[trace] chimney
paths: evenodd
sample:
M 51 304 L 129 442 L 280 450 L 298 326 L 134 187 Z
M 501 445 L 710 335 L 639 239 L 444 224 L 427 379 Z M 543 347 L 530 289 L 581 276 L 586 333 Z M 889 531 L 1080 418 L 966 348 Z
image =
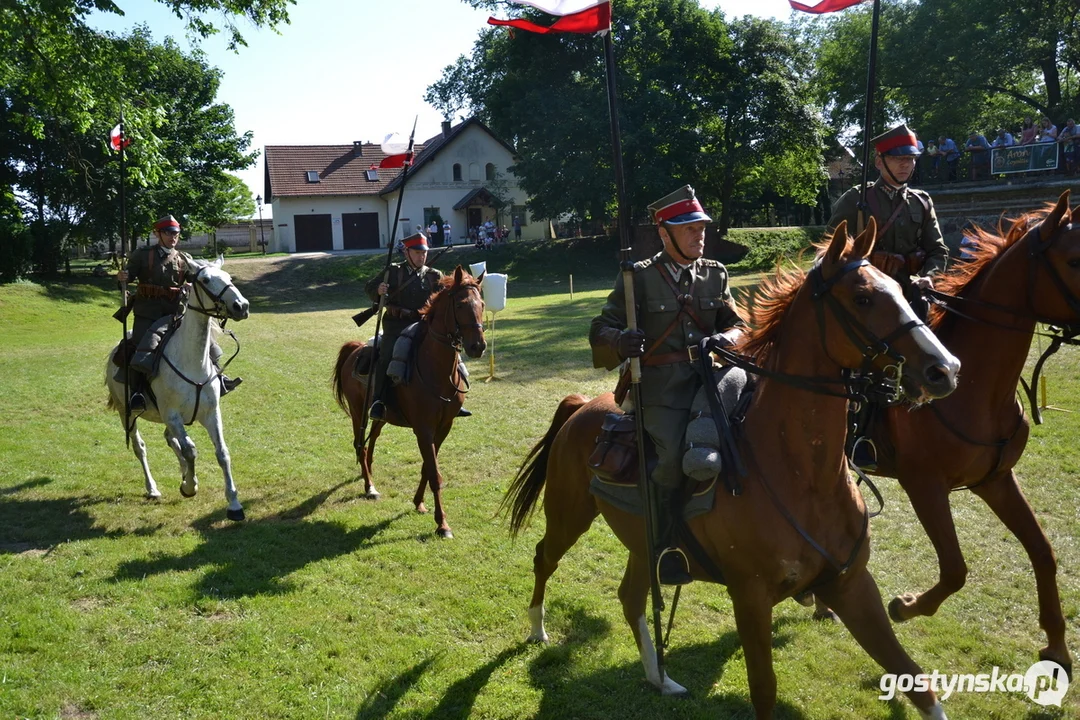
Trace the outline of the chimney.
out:
M 444 138 L 449 136 L 451 129 L 451 123 L 448 119 L 441 122 L 442 133 Z
M 362 141 L 353 141 L 353 157 L 362 157 Z

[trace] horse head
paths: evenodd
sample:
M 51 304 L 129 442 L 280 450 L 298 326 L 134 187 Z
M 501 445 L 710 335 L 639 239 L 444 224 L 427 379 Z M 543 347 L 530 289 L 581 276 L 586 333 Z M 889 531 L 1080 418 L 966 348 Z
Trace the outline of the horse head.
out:
M 1037 226 L 1030 231 L 1032 246 L 1029 252 L 1032 260 L 1030 295 L 1031 312 L 1042 320 L 1060 326 L 1080 326 L 1080 206 L 1070 211 L 1070 190 L 1065 190 L 1055 205 Z
M 467 355 L 472 358 L 479 358 L 487 348 L 482 325 L 484 305 L 479 281 L 471 276 L 458 264 L 452 276 L 443 279 L 441 289 L 429 301 L 428 305 L 421 311 L 430 321 L 437 337 L 445 337 L 450 344 L 460 348 Z
M 871 217 L 865 230 L 852 241 L 848 239 L 846 222 L 840 222 L 818 262 L 810 272 L 814 298 L 832 312 L 817 311 L 819 333 L 827 355 L 843 367 L 881 373 L 889 380 L 898 381 L 909 398 L 918 402 L 946 396 L 956 389 L 960 361 L 944 347 L 933 333 L 913 312 L 897 282 L 870 264 L 868 258 L 873 249 L 876 236 L 876 220 Z
M 231 276 L 222 269 L 223 258 L 219 256 L 215 261 L 211 262 L 193 259 L 189 264 L 188 278 L 194 290 L 189 294 L 188 307 L 220 319 L 244 320 L 249 316 L 249 303 L 232 282 Z

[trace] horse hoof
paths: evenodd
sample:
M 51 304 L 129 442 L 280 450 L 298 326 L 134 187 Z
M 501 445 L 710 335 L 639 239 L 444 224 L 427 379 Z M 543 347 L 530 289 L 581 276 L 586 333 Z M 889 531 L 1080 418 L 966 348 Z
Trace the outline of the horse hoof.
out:
M 813 593 L 809 591 L 793 595 L 792 599 L 797 603 L 805 607 L 812 607 L 815 603 L 815 597 Z
M 547 644 L 549 641 L 549 637 L 544 631 L 542 634 L 536 635 L 530 635 L 525 642 L 533 644 Z
M 689 697 L 689 691 L 685 688 L 665 675 L 665 679 L 659 689 L 661 695 L 667 697 Z
M 425 504 L 421 502 L 415 506 L 416 512 L 420 514 L 426 514 L 428 511 Z
M 827 608 L 823 611 L 815 611 L 812 616 L 813 620 L 821 622 L 827 622 L 840 623 L 840 620 L 836 613 L 830 609 Z
M 243 509 L 234 510 L 232 509 L 227 509 L 226 516 L 228 520 L 236 522 L 240 522 L 245 520 L 245 514 Z
M 452 531 L 448 528 L 438 528 L 436 531 L 436 536 L 442 539 L 453 539 Z
M 897 596 L 888 604 L 888 613 L 893 622 L 898 623 L 905 622 L 908 618 L 903 616 L 902 611 L 906 606 L 905 600 L 905 596 Z
M 1050 661 L 1055 663 L 1063 668 L 1071 685 L 1072 682 L 1072 664 L 1071 659 L 1065 659 L 1064 661 L 1058 656 L 1049 650 L 1049 648 L 1045 648 L 1040 651 L 1039 656 L 1040 661 Z
M 159 490 L 154 492 L 146 494 L 146 499 L 155 501 L 160 500 L 162 496 Z
M 183 483 L 180 486 L 180 493 L 183 497 L 188 498 L 194 498 L 197 493 L 197 486 L 190 494 L 186 492 Z
M 374 489 L 372 489 L 364 493 L 364 498 L 370 500 L 377 500 L 381 497 L 381 493 Z

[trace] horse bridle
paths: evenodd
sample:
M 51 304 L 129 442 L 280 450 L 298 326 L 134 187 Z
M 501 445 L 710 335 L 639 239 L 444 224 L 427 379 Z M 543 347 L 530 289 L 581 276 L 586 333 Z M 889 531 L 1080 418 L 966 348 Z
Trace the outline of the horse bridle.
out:
M 208 270 L 209 266 L 201 266 L 193 277 L 191 284 L 194 288 L 195 294 L 199 301 L 199 305 L 188 306 L 193 310 L 222 321 L 222 327 L 230 317 L 222 298 L 231 289 L 236 290 L 235 284 L 227 282 L 219 293 L 212 295 L 209 290 L 205 289 L 199 281 L 202 274 Z M 210 300 L 211 309 L 207 310 L 203 306 L 203 296 Z
M 474 290 L 480 295 L 480 289 L 478 285 L 468 284 L 451 289 L 448 299 L 446 311 L 446 320 L 443 325 L 448 328 L 450 324 L 449 320 L 452 316 L 454 323 L 454 329 L 444 334 L 437 333 L 433 328 L 428 328 L 433 337 L 440 342 L 453 348 L 459 352 L 463 349 L 464 336 L 461 329 L 478 329 L 482 334 L 483 330 L 483 322 L 461 323 L 457 316 L 456 301 L 459 292 Z M 482 296 L 479 300 L 483 303 Z

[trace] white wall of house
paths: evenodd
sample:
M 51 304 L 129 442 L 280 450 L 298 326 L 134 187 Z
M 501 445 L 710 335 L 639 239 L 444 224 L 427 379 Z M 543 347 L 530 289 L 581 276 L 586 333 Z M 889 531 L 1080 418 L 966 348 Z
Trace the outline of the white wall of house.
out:
M 513 164 L 513 156 L 504 146 L 479 127 L 470 126 L 409 177 L 395 239 L 399 240 L 425 224 L 425 208 L 437 208 L 439 216 L 451 222 L 454 243 L 462 243 L 467 236 L 467 215 L 465 210 L 456 211 L 452 208 L 472 190 L 488 185 L 488 165 L 501 176 L 512 202 L 502 212 L 501 223 L 511 228 L 511 205 L 524 206 L 527 198 L 507 168 Z M 274 196 L 272 203 L 274 232 L 267 251 L 296 252 L 294 215 L 330 214 L 334 250 L 343 250 L 342 213 L 373 212 L 379 215 L 380 246 L 386 247 L 397 206 L 398 191 L 381 196 L 355 195 L 292 197 Z M 536 223 L 525 213 L 522 238 L 542 238 L 547 223 Z M 496 219 L 493 208 L 483 207 L 480 222 Z M 454 180 L 454 165 L 460 166 L 462 180 Z

